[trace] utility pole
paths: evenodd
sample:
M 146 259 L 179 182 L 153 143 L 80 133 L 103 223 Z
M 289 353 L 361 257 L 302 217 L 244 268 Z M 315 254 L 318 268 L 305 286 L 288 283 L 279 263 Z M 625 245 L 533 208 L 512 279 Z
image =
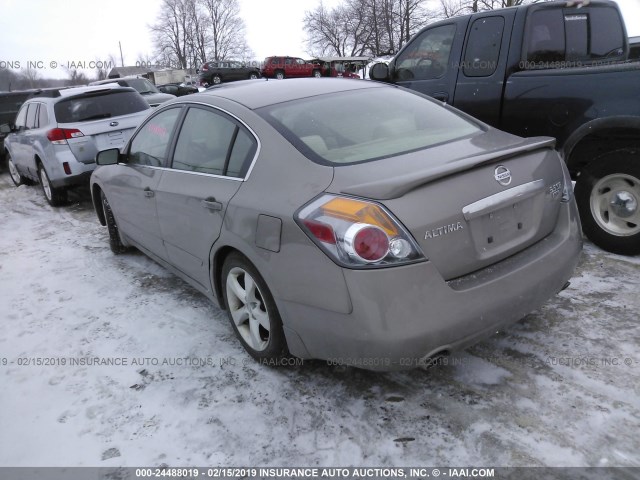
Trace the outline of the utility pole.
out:
M 121 60 L 121 67 L 124 67 L 124 64 L 122 50 L 121 43 L 119 40 L 119 45 Z

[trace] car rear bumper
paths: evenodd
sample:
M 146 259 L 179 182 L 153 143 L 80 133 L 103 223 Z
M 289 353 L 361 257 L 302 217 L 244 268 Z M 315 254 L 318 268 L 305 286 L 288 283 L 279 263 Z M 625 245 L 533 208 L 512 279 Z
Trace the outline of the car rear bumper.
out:
M 426 363 L 429 358 L 441 352 L 464 348 L 494 333 L 497 329 L 520 319 L 543 304 L 565 286 L 578 262 L 582 246 L 581 230 L 575 202 L 562 204 L 556 229 L 549 236 L 518 254 L 471 275 L 445 282 L 433 263 L 429 261 L 402 267 L 372 270 L 343 270 L 353 307 L 351 314 L 342 314 L 292 302 L 277 302 L 282 311 L 286 334 L 291 353 L 302 358 L 316 358 L 373 370 L 396 370 L 413 368 Z
M 51 185 L 57 188 L 79 185 L 88 185 L 91 174 L 97 165 L 94 162 L 90 163 L 79 162 L 69 148 L 65 146 L 56 150 L 54 155 L 48 156 L 44 159 L 51 158 L 51 161 L 44 161 L 44 163 Z M 65 163 L 71 173 L 69 175 L 65 170 Z

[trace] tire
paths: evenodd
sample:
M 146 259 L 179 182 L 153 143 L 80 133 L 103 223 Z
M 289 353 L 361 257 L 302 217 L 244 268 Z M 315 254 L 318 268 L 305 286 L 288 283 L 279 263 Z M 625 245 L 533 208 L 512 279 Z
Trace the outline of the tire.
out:
M 38 163 L 38 175 L 44 196 L 50 205 L 55 207 L 63 205 L 67 202 L 67 191 L 63 188 L 52 187 L 48 175 L 42 164 Z
M 218 85 L 222 83 L 222 78 L 218 75 L 214 75 L 212 78 L 212 84 L 214 85 Z
M 322 75 L 320 71 L 320 70 L 315 69 L 317 70 L 313 70 L 312 75 L 312 77 L 316 78 L 320 78 Z
M 605 250 L 622 255 L 640 255 L 640 154 L 627 151 L 616 151 L 601 156 L 582 171 L 576 182 L 575 194 L 584 233 L 592 242 Z
M 105 194 L 102 190 L 100 193 L 101 202 L 103 209 L 104 216 L 109 235 L 109 242 L 111 251 L 117 255 L 127 252 L 129 248 L 123 244 L 120 236 L 118 227 L 113 213 Z
M 257 74 L 254 72 L 253 72 L 249 74 L 248 79 L 254 80 L 259 78 Z
M 279 80 L 286 79 L 284 71 L 280 70 L 277 70 L 274 75 L 275 78 Z
M 245 257 L 238 253 L 232 253 L 225 260 L 222 271 L 222 289 L 229 319 L 236 334 L 244 348 L 254 359 L 273 362 L 286 357 L 288 353 L 280 316 L 272 296 L 264 280 L 254 267 Z
M 12 160 L 11 156 L 7 151 L 6 156 L 7 167 L 11 178 L 16 187 L 27 183 L 25 178 L 20 174 Z

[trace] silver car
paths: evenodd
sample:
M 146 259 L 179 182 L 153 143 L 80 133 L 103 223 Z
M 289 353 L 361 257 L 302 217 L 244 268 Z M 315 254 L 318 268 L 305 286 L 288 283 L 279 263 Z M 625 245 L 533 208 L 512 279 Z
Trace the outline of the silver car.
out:
M 151 109 L 134 89 L 112 85 L 98 87 L 85 87 L 61 89 L 51 89 L 37 92 L 21 106 L 13 126 L 3 125 L 2 131 L 10 132 L 3 143 L 11 178 L 16 186 L 40 182 L 47 201 L 54 206 L 62 205 L 67 199 L 67 188 L 77 185 L 86 185 L 95 166 L 95 157 L 98 151 L 113 147 L 120 147 L 124 145 L 133 131 L 147 115 Z
M 251 81 L 229 84 L 161 105 L 136 132 L 125 149 L 100 152 L 91 181 L 92 198 L 100 222 L 108 227 L 112 250 L 118 254 L 133 245 L 196 287 L 228 312 L 231 324 L 245 349 L 257 360 L 273 362 L 287 354 L 380 370 L 407 369 L 427 363 L 434 356 L 467 346 L 532 312 L 568 284 L 582 248 L 580 226 L 568 172 L 549 138 L 523 139 L 489 127 L 449 107 L 409 90 L 371 82 L 345 82 L 339 79 L 303 79 L 287 82 Z
M 120 78 L 110 79 L 95 81 L 90 83 L 91 86 L 98 85 L 116 84 L 122 86 L 134 88 L 144 99 L 151 107 L 156 107 L 165 102 L 174 99 L 176 95 L 162 92 L 152 83 L 148 79 L 141 77 L 122 77 Z

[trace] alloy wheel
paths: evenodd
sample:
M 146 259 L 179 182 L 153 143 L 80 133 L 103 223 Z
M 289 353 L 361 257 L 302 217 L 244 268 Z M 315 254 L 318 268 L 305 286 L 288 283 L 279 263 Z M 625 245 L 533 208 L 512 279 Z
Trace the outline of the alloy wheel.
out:
M 251 275 L 245 270 L 239 267 L 235 267 L 230 270 L 226 280 L 226 290 L 228 307 L 235 325 L 243 340 L 254 350 L 260 352 L 266 350 L 269 344 L 271 325 L 270 316 L 260 289 Z

